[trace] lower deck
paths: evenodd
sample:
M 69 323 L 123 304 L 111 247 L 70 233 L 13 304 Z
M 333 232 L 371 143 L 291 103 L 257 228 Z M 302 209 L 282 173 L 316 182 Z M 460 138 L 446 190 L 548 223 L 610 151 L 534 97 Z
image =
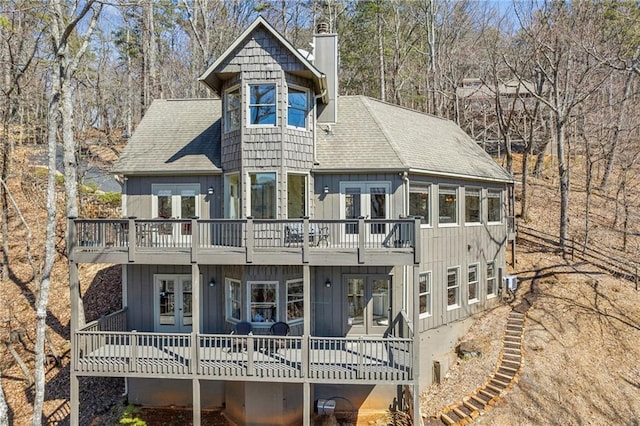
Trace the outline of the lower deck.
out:
M 383 381 L 389 384 L 410 384 L 413 379 L 413 338 L 381 337 L 328 338 L 324 337 L 209 335 L 147 333 L 129 332 L 78 331 L 75 335 L 74 368 L 77 375 L 162 378 L 199 378 L 203 379 L 256 381 L 273 380 L 289 382 L 374 384 Z

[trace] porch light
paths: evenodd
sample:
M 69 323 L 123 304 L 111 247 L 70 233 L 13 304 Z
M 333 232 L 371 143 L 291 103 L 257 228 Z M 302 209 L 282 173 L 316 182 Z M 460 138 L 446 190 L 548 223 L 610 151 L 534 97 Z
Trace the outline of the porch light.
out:
M 329 192 L 329 186 L 327 185 L 325 185 L 323 189 L 324 194 L 328 194 Z
M 215 287 L 216 283 L 215 279 L 211 278 L 211 280 L 209 282 L 209 287 Z
M 325 287 L 327 288 L 331 288 L 332 284 L 329 278 L 328 277 L 325 283 Z
M 213 195 L 214 193 L 214 189 L 211 185 L 209 188 L 208 186 L 207 194 L 209 195 Z

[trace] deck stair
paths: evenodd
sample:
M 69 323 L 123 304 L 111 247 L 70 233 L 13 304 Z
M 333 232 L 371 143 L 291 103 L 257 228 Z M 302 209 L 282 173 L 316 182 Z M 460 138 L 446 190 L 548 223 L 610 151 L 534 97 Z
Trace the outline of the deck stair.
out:
M 438 416 L 444 425 L 452 426 L 467 425 L 484 413 L 488 411 L 518 382 L 518 378 L 522 368 L 522 361 L 524 353 L 522 345 L 524 333 L 526 311 L 530 305 L 521 304 L 513 308 L 509 314 L 507 322 L 502 338 L 502 347 L 497 366 L 492 374 L 483 385 L 457 403 L 445 407 Z

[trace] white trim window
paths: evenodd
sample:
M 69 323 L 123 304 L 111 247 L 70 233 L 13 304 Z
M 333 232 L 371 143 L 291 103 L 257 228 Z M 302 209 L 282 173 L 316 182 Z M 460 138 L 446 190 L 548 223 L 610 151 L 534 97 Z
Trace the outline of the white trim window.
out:
M 488 223 L 502 223 L 502 191 L 498 190 L 489 190 L 487 194 L 488 214 Z
M 288 126 L 302 129 L 307 129 L 307 122 L 309 99 L 308 91 L 296 88 L 290 87 L 288 89 L 288 99 L 287 124 Z
M 287 322 L 302 321 L 304 317 L 304 288 L 302 279 L 296 279 L 294 280 L 290 280 L 286 282 L 287 300 L 287 316 L 286 318 Z
M 291 219 L 297 219 L 306 216 L 307 212 L 307 200 L 308 196 L 307 185 L 307 175 L 303 174 L 299 174 L 287 173 L 287 217 Z
M 278 321 L 278 282 L 251 281 L 247 283 L 249 289 L 248 296 L 249 320 L 254 323 L 273 322 Z
M 419 312 L 420 318 L 428 317 L 431 316 L 431 311 L 432 307 L 431 302 L 432 287 L 431 272 L 425 272 L 419 274 Z
M 277 176 L 275 172 L 262 172 L 258 173 L 249 173 L 249 188 L 250 198 L 248 215 L 256 219 L 275 219 L 277 207 Z
M 449 310 L 457 308 L 460 306 L 460 292 L 459 267 L 451 267 L 447 269 L 447 309 Z
M 249 111 L 249 126 L 275 126 L 277 113 L 276 102 L 276 88 L 275 84 L 253 84 L 249 85 L 249 101 L 248 105 Z
M 457 225 L 458 221 L 458 215 L 457 188 L 450 186 L 440 186 L 439 189 L 438 209 L 439 213 L 439 224 L 444 225 Z
M 487 297 L 495 297 L 497 294 L 497 288 L 496 284 L 497 280 L 495 272 L 495 262 L 488 262 L 486 266 L 487 266 L 486 275 L 487 273 L 487 278 L 486 282 L 487 286 Z
M 478 293 L 479 287 L 479 264 L 475 263 L 477 264 L 472 264 L 468 266 L 468 301 L 471 305 L 471 303 L 475 303 L 479 301 L 479 297 Z
M 481 198 L 481 192 L 479 188 L 465 188 L 465 224 L 481 224 L 482 219 Z
M 225 218 L 236 219 L 240 217 L 240 173 L 231 173 L 224 176 L 224 212 Z
M 225 284 L 226 316 L 227 320 L 241 321 L 242 309 L 242 288 L 241 281 L 229 278 L 225 278 Z
M 430 186 L 426 186 L 419 186 L 414 188 L 410 188 L 409 197 L 409 215 L 414 217 L 419 216 L 421 217 L 421 225 L 430 226 Z
M 225 133 L 239 129 L 241 121 L 241 95 L 239 87 L 230 90 L 225 93 L 224 114 L 224 129 Z

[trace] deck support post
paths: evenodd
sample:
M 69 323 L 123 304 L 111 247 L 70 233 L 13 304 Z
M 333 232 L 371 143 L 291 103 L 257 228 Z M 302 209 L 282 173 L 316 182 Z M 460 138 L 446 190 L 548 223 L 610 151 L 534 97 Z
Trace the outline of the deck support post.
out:
M 310 230 L 309 221 L 309 217 L 305 216 L 303 219 L 303 230 L 302 235 L 303 239 L 302 260 L 303 263 L 308 263 L 309 246 Z M 316 238 L 318 237 L 314 236 Z
M 254 226 L 253 217 L 248 216 L 246 220 L 245 237 L 246 244 L 245 250 L 246 248 L 246 263 L 252 263 L 253 261 L 254 249 L 255 245 L 254 230 Z
M 79 426 L 79 380 L 75 373 L 71 371 L 70 378 L 70 407 L 71 411 L 70 416 L 70 426 Z
M 413 345 L 413 393 L 412 391 L 413 401 L 412 405 L 413 409 L 412 417 L 413 417 L 413 425 L 422 425 L 422 420 L 420 410 L 420 388 L 419 383 L 420 371 L 420 340 L 419 317 L 419 311 L 420 307 L 419 302 L 419 284 L 420 264 L 414 264 L 413 273 L 413 291 L 412 298 L 413 302 L 412 313 Z M 420 246 L 420 240 L 416 241 L 416 246 Z
M 359 233 L 358 238 L 358 263 L 361 264 L 365 263 L 365 252 L 366 238 L 365 219 L 362 215 L 358 219 L 358 229 Z
M 70 422 L 71 426 L 79 426 L 79 383 L 78 378 L 75 373 L 77 362 L 76 356 L 79 352 L 77 351 L 75 346 L 77 342 L 75 338 L 79 323 L 79 300 L 80 294 L 79 267 L 76 262 L 70 260 L 69 265 L 70 304 L 71 310 L 70 328 L 71 354 L 70 395 L 70 400 L 71 407 Z
M 302 344 L 302 366 L 303 388 L 303 426 L 309 426 L 311 423 L 311 393 L 309 379 L 308 363 L 309 357 L 309 344 L 311 329 L 311 301 L 310 266 L 307 264 L 303 264 L 303 310 L 304 314 Z
M 137 235 L 137 231 L 135 223 L 136 216 L 132 216 L 128 218 L 128 262 L 135 262 L 137 243 L 138 236 Z
M 193 400 L 192 404 L 193 408 L 193 426 L 201 426 L 201 402 L 200 387 L 200 383 L 199 379 L 195 378 L 192 381 L 192 400 Z
M 201 408 L 200 383 L 197 377 L 200 368 L 199 355 L 199 347 L 200 319 L 201 315 L 200 308 L 201 293 L 200 276 L 200 269 L 198 263 L 192 263 L 192 322 L 191 345 L 191 354 L 190 373 L 193 377 L 192 382 L 192 392 L 193 426 L 200 426 L 201 422 Z M 192 219 L 192 233 L 194 229 L 193 225 L 197 222 Z

